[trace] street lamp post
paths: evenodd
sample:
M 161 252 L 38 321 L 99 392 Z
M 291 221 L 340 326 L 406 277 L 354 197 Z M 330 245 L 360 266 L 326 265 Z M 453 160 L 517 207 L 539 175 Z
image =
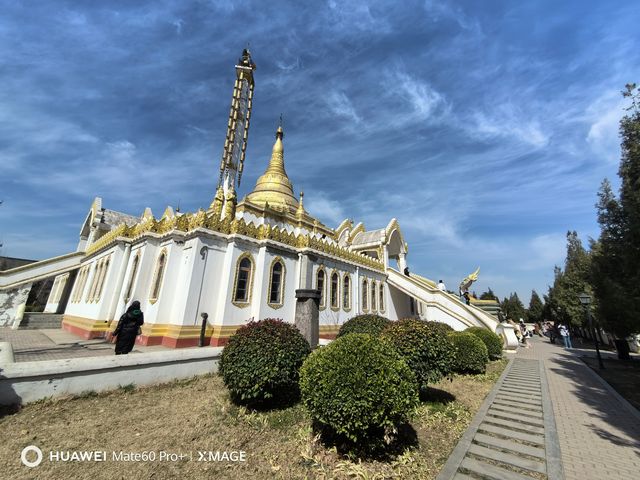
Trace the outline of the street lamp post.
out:
M 593 335 L 594 339 L 597 356 L 600 368 L 604 370 L 604 367 L 599 348 L 599 343 L 597 333 L 594 328 L 592 319 L 589 308 L 591 303 L 591 296 L 584 292 L 580 294 L 579 293 L 578 297 L 583 307 L 584 307 L 588 325 L 592 335 Z

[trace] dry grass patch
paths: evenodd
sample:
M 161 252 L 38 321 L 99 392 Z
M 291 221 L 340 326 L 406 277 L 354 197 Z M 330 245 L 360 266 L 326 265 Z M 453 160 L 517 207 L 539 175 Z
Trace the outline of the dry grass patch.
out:
M 489 363 L 486 375 L 458 376 L 435 384 L 410 422 L 417 437 L 417 447 L 405 449 L 388 461 L 364 461 L 339 456 L 334 449 L 325 447 L 310 425 L 310 420 L 301 405 L 275 411 L 255 412 L 233 405 L 219 376 L 209 376 L 153 387 L 141 388 L 129 386 L 104 394 L 88 392 L 80 397 L 29 404 L 18 412 L 0 418 L 3 441 L 0 445 L 0 470 L 5 478 L 19 479 L 42 478 L 110 479 L 155 478 L 296 479 L 310 478 L 363 479 L 402 478 L 431 479 L 435 477 L 506 364 L 505 360 Z M 111 462 L 112 451 L 190 453 L 193 457 L 173 462 Z M 48 452 L 52 450 L 65 451 L 92 450 L 107 451 L 108 462 L 48 462 Z M 198 451 L 239 451 L 246 451 L 247 462 L 198 462 Z M 26 445 L 37 445 L 44 451 L 45 459 L 40 466 L 30 470 L 20 463 L 20 453 Z

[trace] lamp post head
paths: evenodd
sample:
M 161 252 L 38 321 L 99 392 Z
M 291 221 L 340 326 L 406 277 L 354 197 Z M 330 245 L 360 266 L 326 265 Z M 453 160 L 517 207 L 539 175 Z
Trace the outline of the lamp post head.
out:
M 588 307 L 591 303 L 591 296 L 585 292 L 582 293 L 578 295 L 580 302 L 584 307 Z

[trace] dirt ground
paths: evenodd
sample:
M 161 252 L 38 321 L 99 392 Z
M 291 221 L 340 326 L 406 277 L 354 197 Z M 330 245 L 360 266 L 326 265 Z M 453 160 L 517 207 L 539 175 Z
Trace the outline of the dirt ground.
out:
M 252 412 L 231 404 L 226 390 L 219 376 L 207 376 L 160 386 L 136 389 L 130 386 L 104 394 L 87 393 L 80 397 L 29 404 L 16 413 L 1 412 L 0 477 L 15 479 L 120 479 L 141 478 L 164 479 L 184 478 L 257 479 L 351 478 L 370 479 L 395 478 L 434 479 L 470 421 L 506 365 L 506 360 L 490 363 L 487 374 L 474 376 L 457 376 L 434 385 L 430 399 L 420 406 L 413 417 L 409 428 L 417 439 L 413 446 L 407 446 L 389 460 L 376 461 L 349 459 L 326 447 L 312 429 L 307 415 L 301 405 L 270 412 Z M 33 468 L 24 467 L 20 459 L 21 451 L 28 445 L 38 446 L 43 452 L 43 463 Z M 90 452 L 104 452 L 105 461 L 62 461 L 69 452 Z M 245 452 L 246 461 L 235 461 L 221 456 L 223 452 Z M 25 456 L 28 461 L 33 461 L 37 455 L 32 451 Z M 141 458 L 125 458 L 132 453 Z

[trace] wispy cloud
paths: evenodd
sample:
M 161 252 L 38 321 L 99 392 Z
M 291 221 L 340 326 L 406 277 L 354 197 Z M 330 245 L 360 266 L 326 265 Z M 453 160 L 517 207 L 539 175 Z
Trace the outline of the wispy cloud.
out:
M 249 141 L 240 195 L 248 193 L 266 167 L 279 114 L 284 113 L 287 172 L 297 189 L 304 188 L 306 209 L 332 227 L 348 216 L 372 229 L 384 227 L 393 216 L 399 219 L 410 248 L 411 270 L 455 284 L 478 265 L 482 267 L 478 290 L 490 285 L 501 297 L 517 290 L 524 299 L 533 287 L 542 292 L 552 279 L 552 266 L 563 256 L 564 231 L 577 228 L 583 238 L 598 234 L 593 205 L 600 180 L 605 176 L 615 179 L 618 154 L 617 122 L 623 113 L 618 92 L 625 83 L 640 78 L 638 6 L 632 3 L 600 7 L 587 1 L 577 18 L 572 2 L 549 6 L 542 1 L 511 4 L 424 0 L 409 0 L 401 5 L 391 0 L 296 3 L 285 2 L 165 0 L 106 5 L 90 3 L 61 6 L 48 3 L 8 2 L 0 19 L 0 54 L 3 76 L 0 86 L 0 194 L 0 236 L 13 255 L 39 258 L 75 249 L 80 225 L 94 196 L 101 195 L 107 207 L 138 215 L 148 205 L 157 213 L 179 202 L 185 211 L 208 205 L 214 192 L 238 55 L 248 42 L 258 67 Z M 56 240 L 37 253 L 37 243 L 23 244 L 21 237 L 42 238 L 43 233 Z

